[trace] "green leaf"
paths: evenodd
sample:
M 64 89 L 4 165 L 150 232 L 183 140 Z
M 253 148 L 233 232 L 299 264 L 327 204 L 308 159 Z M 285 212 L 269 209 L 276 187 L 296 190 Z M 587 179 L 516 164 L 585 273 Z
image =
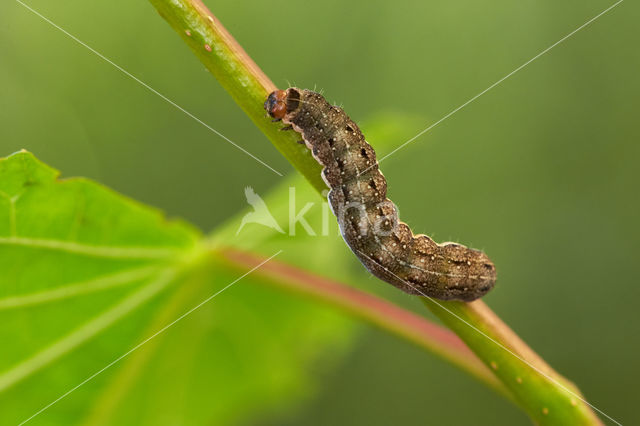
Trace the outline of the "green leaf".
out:
M 241 275 L 217 259 L 215 252 L 197 230 L 184 222 L 166 219 L 160 212 L 142 205 L 86 179 L 57 179 L 58 173 L 25 151 L 0 160 L 0 342 L 0 424 L 14 424 L 30 418 L 33 424 L 155 424 L 235 422 L 310 394 L 313 388 L 308 366 L 322 359 L 328 361 L 340 354 L 350 333 L 347 321 L 331 311 L 264 286 L 259 279 L 247 275 L 227 290 Z M 151 340 L 146 340 L 223 288 L 216 300 L 206 303 Z

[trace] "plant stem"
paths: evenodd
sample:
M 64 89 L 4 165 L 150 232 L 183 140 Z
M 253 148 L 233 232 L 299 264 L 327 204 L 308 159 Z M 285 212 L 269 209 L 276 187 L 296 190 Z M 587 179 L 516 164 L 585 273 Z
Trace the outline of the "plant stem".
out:
M 311 156 L 309 152 L 298 144 L 299 137 L 291 132 L 279 132 L 281 125 L 272 122 L 262 107 L 267 95 L 277 88 L 253 61 L 224 27 L 199 0 L 150 0 L 161 15 L 181 37 L 205 66 L 215 77 L 254 123 L 270 140 L 289 162 L 295 166 L 312 184 L 320 192 L 327 188 L 320 176 L 321 167 Z
M 580 425 L 601 423 L 588 404 L 583 400 L 575 386 L 555 372 L 530 349 L 482 302 L 467 303 L 424 299 L 424 303 L 450 328 L 454 331 L 493 372 L 512 393 L 513 397 L 535 422 L 546 425 L 565 424 Z M 303 174 L 320 193 L 326 188 L 320 177 L 320 166 L 312 158 L 307 150 L 301 150 L 297 142 L 298 136 L 278 131 L 279 127 L 266 118 L 262 105 L 267 96 L 275 87 L 221 24 L 199 0 L 149 0 L 177 32 L 253 121 L 299 172 Z M 331 299 L 331 295 L 317 294 L 326 300 Z
M 547 425 L 589 425 L 601 423 L 575 385 L 556 372 L 530 348 L 481 300 L 468 303 L 453 301 L 441 301 L 424 297 L 422 301 L 439 319 L 458 335 L 486 366 L 492 369 L 496 375 L 511 392 L 517 404 L 526 411 L 535 423 Z

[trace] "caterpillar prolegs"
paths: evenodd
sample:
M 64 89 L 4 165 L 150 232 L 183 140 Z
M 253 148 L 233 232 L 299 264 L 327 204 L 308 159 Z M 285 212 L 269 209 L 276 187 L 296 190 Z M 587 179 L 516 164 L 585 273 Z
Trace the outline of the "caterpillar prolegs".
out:
M 437 244 L 427 235 L 415 235 L 407 225 L 399 220 L 396 207 L 386 196 L 387 182 L 379 170 L 374 150 L 367 142 L 356 124 L 338 107 L 331 105 L 318 93 L 293 87 L 286 90 L 276 90 L 269 95 L 264 106 L 274 121 L 281 121 L 290 128 L 299 133 L 315 159 L 323 166 L 322 177 L 330 189 L 328 200 L 337 219 L 344 240 L 367 269 L 378 278 L 410 294 L 427 296 L 445 300 L 455 300 L 471 301 L 484 295 L 493 287 L 496 279 L 496 269 L 485 253 L 454 243 Z

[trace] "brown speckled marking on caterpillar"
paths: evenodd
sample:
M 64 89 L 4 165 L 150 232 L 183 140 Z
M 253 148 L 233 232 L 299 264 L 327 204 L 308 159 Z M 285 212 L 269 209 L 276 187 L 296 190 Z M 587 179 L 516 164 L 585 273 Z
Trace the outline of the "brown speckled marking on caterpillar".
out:
M 410 294 L 423 295 L 440 299 L 471 301 L 484 295 L 495 285 L 496 273 L 494 265 L 484 253 L 455 243 L 437 244 L 426 235 L 414 235 L 408 226 L 399 220 L 395 205 L 386 197 L 387 185 L 385 178 L 379 170 L 374 150 L 367 142 L 356 124 L 338 107 L 330 105 L 322 95 L 308 90 L 291 88 L 272 92 L 263 106 L 276 121 L 281 121 L 300 134 L 315 159 L 323 166 L 322 176 L 330 189 L 328 197 L 332 209 L 337 218 L 343 238 L 365 267 L 375 276 Z

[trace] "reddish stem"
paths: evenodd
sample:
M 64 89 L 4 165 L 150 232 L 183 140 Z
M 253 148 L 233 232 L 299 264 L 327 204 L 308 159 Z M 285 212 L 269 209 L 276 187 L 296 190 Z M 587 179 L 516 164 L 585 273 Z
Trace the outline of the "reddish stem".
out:
M 272 260 L 252 273 L 282 288 L 331 304 L 373 324 L 384 330 L 389 331 L 448 360 L 487 384 L 500 393 L 511 399 L 511 395 L 504 386 L 491 372 L 456 335 L 447 329 L 435 324 L 420 316 L 373 295 L 338 282 L 321 277 L 287 264 Z M 264 261 L 264 257 L 230 248 L 226 248 L 217 253 L 233 266 L 242 270 L 250 269 Z

